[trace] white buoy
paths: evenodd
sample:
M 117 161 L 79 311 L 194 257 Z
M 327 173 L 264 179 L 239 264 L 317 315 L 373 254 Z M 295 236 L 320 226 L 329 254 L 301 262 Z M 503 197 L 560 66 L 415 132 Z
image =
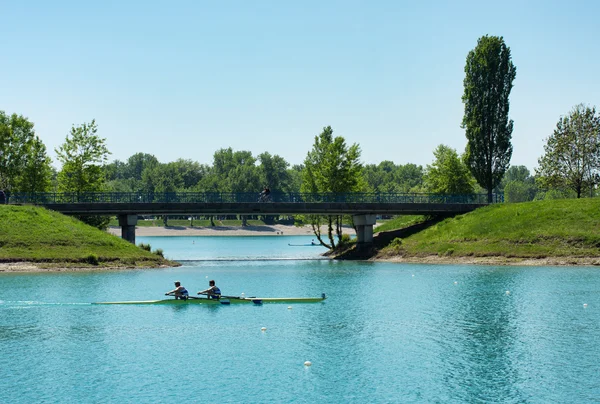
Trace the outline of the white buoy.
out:
M 454 284 L 457 285 L 459 283 L 456 281 L 454 281 Z
M 266 327 L 262 327 L 261 330 L 261 331 L 265 332 L 263 331 L 266 331 Z
M 510 295 L 510 291 L 507 290 L 505 293 L 506 295 Z
M 288 306 L 288 309 L 292 309 L 292 306 Z
M 416 275 L 412 274 L 412 278 L 413 277 Z
M 304 363 L 305 367 L 306 365 L 307 367 L 312 365 L 313 364 L 309 361 L 305 361 Z
M 584 308 L 587 308 L 588 306 L 587 302 L 586 304 L 585 302 L 583 305 Z

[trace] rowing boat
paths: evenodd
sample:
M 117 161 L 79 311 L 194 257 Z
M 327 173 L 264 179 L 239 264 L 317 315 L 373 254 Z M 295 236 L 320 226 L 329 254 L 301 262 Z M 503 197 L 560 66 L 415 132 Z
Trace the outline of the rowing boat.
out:
M 259 305 L 265 303 L 315 303 L 324 301 L 326 298 L 325 292 L 319 297 L 300 297 L 278 298 L 247 297 L 235 296 L 223 296 L 219 299 L 214 299 L 195 297 L 190 297 L 186 300 L 176 299 L 151 300 L 139 301 L 96 302 L 92 304 L 110 305 L 109 304 L 115 305 L 132 304 L 136 305 L 155 304 L 173 304 L 177 305 L 198 304 L 222 304 L 226 305 L 230 304 L 247 303 L 257 304 Z

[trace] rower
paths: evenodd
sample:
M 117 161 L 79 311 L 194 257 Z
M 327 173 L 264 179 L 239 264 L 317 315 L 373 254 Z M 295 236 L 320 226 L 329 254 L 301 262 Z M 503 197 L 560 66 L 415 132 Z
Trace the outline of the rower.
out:
M 172 290 L 164 294 L 167 295 L 171 295 L 175 296 L 175 299 L 187 300 L 189 295 L 189 293 L 186 289 L 185 287 L 181 286 L 181 283 L 178 281 L 174 281 L 175 289 Z
M 203 294 L 207 295 L 209 299 L 219 299 L 221 296 L 221 292 L 219 288 L 215 285 L 215 281 L 210 279 L 209 284 L 209 288 L 202 291 L 199 291 L 198 294 Z

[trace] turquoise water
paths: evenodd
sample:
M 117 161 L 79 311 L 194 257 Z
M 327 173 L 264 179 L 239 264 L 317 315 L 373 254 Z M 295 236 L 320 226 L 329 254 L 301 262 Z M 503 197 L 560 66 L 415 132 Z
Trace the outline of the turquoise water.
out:
M 600 276 L 597 268 L 446 266 L 306 260 L 309 255 L 318 256 L 318 249 L 288 247 L 293 237 L 279 237 L 282 251 L 271 251 L 278 248 L 247 237 L 201 241 L 213 251 L 212 256 L 198 247 L 199 239 L 145 238 L 155 248 L 163 248 L 168 257 L 189 259 L 179 268 L 82 273 L 0 274 L 0 403 L 154 403 L 180 401 L 188 402 L 301 403 L 496 402 L 509 403 L 536 402 L 578 403 L 599 401 L 600 393 Z M 210 306 L 99 306 L 87 304 L 95 301 L 161 298 L 177 279 L 193 292 L 206 287 L 209 279 L 215 279 L 224 293 L 269 296 L 317 296 L 322 292 L 329 294 L 325 303 Z M 258 260 L 272 255 L 303 260 Z M 210 261 L 210 257 L 245 260 Z

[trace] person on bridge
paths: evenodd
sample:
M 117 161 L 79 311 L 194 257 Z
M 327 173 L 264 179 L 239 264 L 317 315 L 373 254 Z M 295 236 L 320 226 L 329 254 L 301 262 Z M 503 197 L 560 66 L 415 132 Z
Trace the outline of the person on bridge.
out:
M 178 281 L 174 281 L 175 289 L 172 290 L 164 294 L 166 295 L 170 295 L 175 296 L 175 299 L 187 300 L 189 295 L 189 293 L 186 289 L 185 287 L 181 286 L 181 283 Z
M 270 190 L 268 187 L 264 187 L 263 191 L 260 193 L 259 197 L 259 201 L 262 202 L 267 202 L 269 199 L 270 194 Z
M 206 289 L 198 292 L 198 295 L 207 295 L 209 299 L 219 299 L 221 296 L 221 292 L 219 288 L 215 285 L 215 281 L 210 279 L 209 284 L 209 288 Z

